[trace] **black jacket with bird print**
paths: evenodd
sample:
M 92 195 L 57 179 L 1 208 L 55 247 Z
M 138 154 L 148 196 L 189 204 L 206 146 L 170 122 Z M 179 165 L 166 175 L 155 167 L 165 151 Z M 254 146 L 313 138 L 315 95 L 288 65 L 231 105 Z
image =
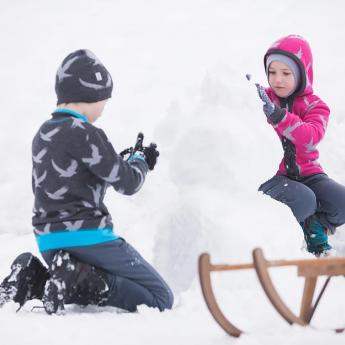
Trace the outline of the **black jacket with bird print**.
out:
M 32 186 L 35 198 L 32 222 L 40 251 L 76 246 L 92 245 L 116 239 L 117 237 L 113 232 L 113 226 L 111 217 L 103 201 L 107 187 L 112 186 L 117 192 L 127 195 L 134 194 L 140 189 L 144 182 L 148 167 L 143 158 L 135 155 L 130 161 L 123 160 L 121 156 L 117 154 L 103 131 L 89 123 L 84 116 L 66 109 L 57 109 L 52 115 L 51 119 L 43 123 L 33 140 L 32 149 L 33 168 L 32 175 Z

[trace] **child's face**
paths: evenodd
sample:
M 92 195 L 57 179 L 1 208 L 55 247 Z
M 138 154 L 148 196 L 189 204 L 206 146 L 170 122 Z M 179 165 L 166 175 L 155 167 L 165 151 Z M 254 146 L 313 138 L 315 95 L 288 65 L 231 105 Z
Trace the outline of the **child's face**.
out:
M 268 81 L 270 86 L 273 90 L 275 94 L 279 97 L 285 98 L 292 94 L 295 90 L 295 80 L 294 76 L 292 72 L 287 65 L 279 61 L 273 61 L 270 65 L 268 71 Z
M 104 100 L 88 104 L 85 114 L 88 119 L 91 123 L 95 122 L 102 114 L 107 100 Z

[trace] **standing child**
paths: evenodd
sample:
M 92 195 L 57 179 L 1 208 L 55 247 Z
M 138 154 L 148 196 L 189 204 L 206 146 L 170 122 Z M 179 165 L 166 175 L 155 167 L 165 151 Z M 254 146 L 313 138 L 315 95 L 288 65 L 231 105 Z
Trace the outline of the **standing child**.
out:
M 266 89 L 257 84 L 258 93 L 264 104 L 263 109 L 269 123 L 278 135 L 282 143 L 284 155 L 276 175 L 260 186 L 259 190 L 275 199 L 289 206 L 303 230 L 308 251 L 316 256 L 326 256 L 331 254 L 332 248 L 328 242 L 328 233 L 334 233 L 337 227 L 345 223 L 345 187 L 339 184 L 327 176 L 318 161 L 319 155 L 317 146 L 324 136 L 327 126 L 330 111 L 327 105 L 317 96 L 313 92 L 313 78 L 312 55 L 308 42 L 300 36 L 291 35 L 282 38 L 275 42 L 268 50 L 264 57 L 264 63 L 269 85 Z
M 155 144 L 148 147 L 138 146 L 138 150 L 127 161 L 117 154 L 103 131 L 91 124 L 101 116 L 106 102 L 111 96 L 113 84 L 109 73 L 97 57 L 88 50 L 77 50 L 66 57 L 57 71 L 55 88 L 57 96 L 57 108 L 52 114 L 52 118 L 43 123 L 33 140 L 32 150 L 33 158 L 33 190 L 35 197 L 33 224 L 39 249 L 49 268 L 49 273 L 36 257 L 29 253 L 21 254 L 11 266 L 12 272 L 2 283 L 2 303 L 12 299 L 22 304 L 33 297 L 42 299 L 45 310 L 48 314 L 61 312 L 67 303 L 110 305 L 134 312 L 141 303 L 151 307 L 156 307 L 161 311 L 172 308 L 173 298 L 171 290 L 159 274 L 140 255 L 135 249 L 114 231 L 111 217 L 103 201 L 107 187 L 113 187 L 117 192 L 127 195 L 135 194 L 142 187 L 148 169 L 153 170 L 158 156 Z

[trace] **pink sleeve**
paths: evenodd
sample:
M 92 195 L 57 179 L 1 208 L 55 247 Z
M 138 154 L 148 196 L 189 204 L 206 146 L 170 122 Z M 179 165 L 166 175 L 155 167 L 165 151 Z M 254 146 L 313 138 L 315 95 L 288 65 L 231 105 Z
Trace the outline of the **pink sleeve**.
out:
M 299 116 L 291 112 L 287 111 L 285 116 L 278 124 L 273 126 L 278 134 L 285 137 L 290 140 L 296 145 L 310 145 L 314 146 L 320 142 L 324 136 L 327 126 L 330 111 L 327 105 L 314 95 L 309 102 L 309 105 L 305 105 L 305 109 L 303 109 L 303 119 Z

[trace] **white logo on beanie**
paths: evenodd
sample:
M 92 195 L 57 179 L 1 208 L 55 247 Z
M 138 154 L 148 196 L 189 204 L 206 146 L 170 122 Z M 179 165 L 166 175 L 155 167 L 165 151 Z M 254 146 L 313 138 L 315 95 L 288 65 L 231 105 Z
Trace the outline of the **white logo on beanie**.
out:
M 101 81 L 102 80 L 102 76 L 100 72 L 96 72 L 95 74 L 97 81 Z

